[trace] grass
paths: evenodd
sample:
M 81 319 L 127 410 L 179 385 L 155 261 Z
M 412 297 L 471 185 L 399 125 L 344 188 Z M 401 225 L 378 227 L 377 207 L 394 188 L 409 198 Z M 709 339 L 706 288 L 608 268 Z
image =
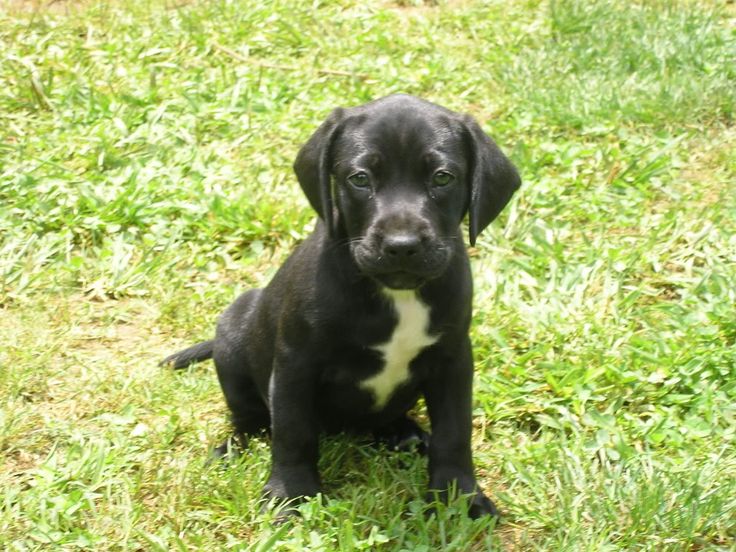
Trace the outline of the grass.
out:
M 0 543 L 2 549 L 507 550 L 736 550 L 736 166 L 734 116 L 736 101 L 736 13 L 729 2 L 563 0 L 512 2 L 199 2 L 60 2 L 44 5 L 6 0 L 0 19 Z M 324 439 L 322 460 L 326 496 L 303 505 L 301 519 L 276 527 L 257 502 L 270 462 L 267 442 L 254 440 L 243 460 L 227 467 L 204 467 L 207 450 L 228 434 L 226 412 L 210 363 L 178 375 L 155 366 L 163 355 L 211 334 L 215 317 L 241 290 L 265 284 L 293 246 L 308 234 L 313 218 L 289 168 L 298 148 L 333 106 L 357 104 L 399 90 L 475 115 L 521 168 L 526 185 L 471 252 L 476 285 L 473 333 L 476 363 L 474 451 L 481 483 L 505 513 L 499 524 L 466 520 L 453 503 L 428 520 L 421 515 L 426 461 L 407 454 L 389 455 L 343 436 Z

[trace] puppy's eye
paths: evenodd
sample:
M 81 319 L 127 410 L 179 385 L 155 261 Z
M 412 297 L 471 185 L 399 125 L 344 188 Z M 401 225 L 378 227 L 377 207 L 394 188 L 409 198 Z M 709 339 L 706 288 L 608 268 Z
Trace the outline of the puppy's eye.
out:
M 354 187 L 360 189 L 367 189 L 370 185 L 369 176 L 364 172 L 358 172 L 351 175 L 347 178 L 347 182 Z
M 437 187 L 443 187 L 447 186 L 453 182 L 455 178 L 454 175 L 446 171 L 441 170 L 436 172 L 433 176 L 432 181 L 433 185 Z

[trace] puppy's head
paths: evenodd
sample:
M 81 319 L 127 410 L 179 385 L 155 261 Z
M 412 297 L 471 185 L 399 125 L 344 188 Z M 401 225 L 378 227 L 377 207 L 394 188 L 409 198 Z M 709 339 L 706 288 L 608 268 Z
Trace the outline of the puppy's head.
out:
M 325 222 L 330 236 L 348 241 L 352 257 L 361 271 L 389 288 L 411 290 L 440 275 L 447 269 L 454 253 L 460 223 L 465 215 L 469 214 L 469 240 L 473 245 L 478 235 L 501 211 L 521 183 L 517 170 L 473 119 L 411 96 L 397 94 L 354 108 L 334 110 L 298 153 L 294 168 L 299 181 L 310 203 Z

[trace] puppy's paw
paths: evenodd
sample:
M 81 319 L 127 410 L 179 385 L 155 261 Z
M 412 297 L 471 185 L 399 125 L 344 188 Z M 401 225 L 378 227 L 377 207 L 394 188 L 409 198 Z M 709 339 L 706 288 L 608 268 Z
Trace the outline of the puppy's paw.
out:
M 264 495 L 260 505 L 260 510 L 263 515 L 270 512 L 273 514 L 273 524 L 280 525 L 295 518 L 299 517 L 300 513 L 298 509 L 299 504 L 304 501 L 304 497 L 299 497 L 291 499 L 271 497 L 264 488 Z
M 374 437 L 376 445 L 383 445 L 390 450 L 394 451 L 405 452 L 416 451 L 422 455 L 426 454 L 429 446 L 430 434 L 422 429 L 412 418 L 404 417 L 395 422 L 374 432 Z
M 483 516 L 490 516 L 496 518 L 500 518 L 500 512 L 492 501 L 480 491 L 477 491 L 473 496 L 468 509 L 468 514 L 473 520 Z
M 263 501 L 261 509 L 264 512 L 270 510 L 275 511 L 274 524 L 280 525 L 300 515 L 297 507 L 308 497 L 318 495 L 320 490 L 319 483 L 310 473 L 298 476 L 291 474 L 296 478 L 292 480 L 272 474 L 263 490 Z
M 278 501 L 291 501 L 317 495 L 321 490 L 319 478 L 315 470 L 307 466 L 293 466 L 295 467 L 282 468 L 278 469 L 274 468 L 263 490 L 263 495 L 266 500 L 274 499 Z
M 260 508 L 261 514 L 267 515 L 272 524 L 278 526 L 290 521 L 295 521 L 302 518 L 309 519 L 314 517 L 316 509 L 320 509 L 325 506 L 326 501 L 321 493 L 316 494 L 318 495 L 307 497 L 299 497 L 292 499 L 263 499 L 260 504 Z
M 475 519 L 485 516 L 490 516 L 496 518 L 500 518 L 500 512 L 492 501 L 475 485 L 468 490 L 467 486 L 458 493 L 457 481 L 451 481 L 445 489 L 430 489 L 427 496 L 427 502 L 434 503 L 440 502 L 446 505 L 453 502 L 459 498 L 467 502 L 467 513 L 470 518 Z M 427 516 L 431 516 L 436 510 L 435 506 L 430 506 L 426 512 Z

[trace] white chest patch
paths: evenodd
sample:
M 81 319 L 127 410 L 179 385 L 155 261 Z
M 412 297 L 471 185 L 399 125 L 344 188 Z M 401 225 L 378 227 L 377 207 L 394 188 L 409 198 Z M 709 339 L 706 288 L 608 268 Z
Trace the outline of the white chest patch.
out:
M 398 321 L 388 342 L 371 348 L 382 354 L 384 362 L 382 370 L 377 374 L 363 381 L 360 385 L 363 389 L 370 390 L 375 396 L 374 408 L 378 410 L 384 407 L 394 390 L 409 378 L 409 364 L 422 350 L 436 342 L 440 336 L 429 336 L 428 331 L 430 316 L 430 309 L 417 298 L 416 292 L 409 290 L 386 290 L 386 294 L 392 302 Z

